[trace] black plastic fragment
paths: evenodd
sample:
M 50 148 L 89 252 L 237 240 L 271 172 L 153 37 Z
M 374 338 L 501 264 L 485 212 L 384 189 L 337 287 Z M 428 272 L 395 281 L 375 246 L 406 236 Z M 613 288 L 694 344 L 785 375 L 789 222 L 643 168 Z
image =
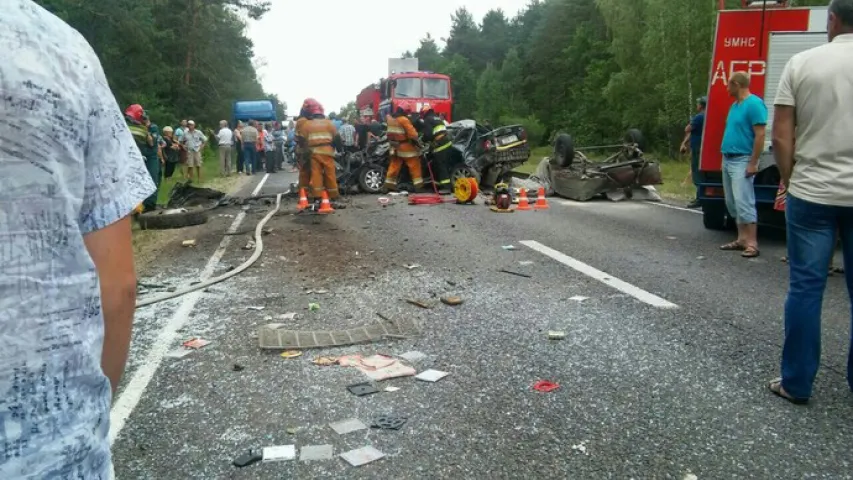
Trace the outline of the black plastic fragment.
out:
M 367 382 L 363 382 L 365 383 L 361 383 L 350 385 L 347 388 L 351 393 L 360 397 L 380 392 L 373 385 Z

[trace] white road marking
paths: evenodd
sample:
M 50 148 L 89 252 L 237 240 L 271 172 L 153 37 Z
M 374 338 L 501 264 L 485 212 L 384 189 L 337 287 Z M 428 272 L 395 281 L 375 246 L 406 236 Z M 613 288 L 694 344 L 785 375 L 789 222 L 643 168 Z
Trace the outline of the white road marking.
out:
M 677 305 L 651 293 L 641 289 L 569 256 L 535 241 L 529 240 L 519 242 L 519 243 L 559 262 L 581 273 L 610 286 L 643 302 L 656 307 L 663 308 L 678 308 Z
M 134 373 L 120 395 L 113 404 L 110 414 L 110 422 L 109 441 L 111 446 L 125 425 L 129 417 L 141 399 L 143 394 L 165 357 L 175 348 L 179 330 L 184 326 L 204 291 L 195 291 L 184 296 L 179 306 L 169 321 L 160 332 L 155 342 L 148 351 L 146 356 Z M 225 253 L 233 235 L 225 235 L 216 250 L 208 261 L 197 280 L 205 281 L 213 276 L 214 271 Z M 234 234 L 247 216 L 245 212 L 240 211 L 226 232 Z M 256 196 L 270 174 L 266 174 L 261 180 L 251 196 Z
M 269 173 L 266 173 L 262 178 L 256 187 L 253 191 L 251 195 L 253 197 L 257 196 L 270 175 Z
M 690 209 L 676 206 L 661 202 L 646 201 L 645 203 L 651 205 L 659 207 L 666 208 L 683 211 L 695 214 L 703 215 L 703 211 L 700 209 Z

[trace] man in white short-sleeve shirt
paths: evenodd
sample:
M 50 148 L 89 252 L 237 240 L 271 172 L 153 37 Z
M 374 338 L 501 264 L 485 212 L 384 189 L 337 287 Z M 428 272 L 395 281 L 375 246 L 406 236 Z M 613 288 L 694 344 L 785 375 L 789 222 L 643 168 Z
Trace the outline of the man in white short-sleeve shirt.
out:
M 30 0 L 3 0 L 0 18 L 0 165 L 0 479 L 107 479 L 111 477 L 109 433 L 111 400 L 124 369 L 129 347 L 136 292 L 129 213 L 155 190 L 140 153 L 110 89 L 97 56 L 81 34 Z
M 837 234 L 841 235 L 848 286 L 853 282 L 853 156 L 853 110 L 850 103 L 853 99 L 853 0 L 833 0 L 828 7 L 828 29 L 830 42 L 798 54 L 791 58 L 783 71 L 776 98 L 772 137 L 774 154 L 783 182 L 788 188 L 786 211 L 788 257 L 790 268 L 789 290 L 785 306 L 785 338 L 782 355 L 781 378 L 770 383 L 769 388 L 778 395 L 795 403 L 805 403 L 812 395 L 812 385 L 820 364 L 821 332 L 821 306 Z M 848 384 L 853 391 L 853 349 L 848 358 Z

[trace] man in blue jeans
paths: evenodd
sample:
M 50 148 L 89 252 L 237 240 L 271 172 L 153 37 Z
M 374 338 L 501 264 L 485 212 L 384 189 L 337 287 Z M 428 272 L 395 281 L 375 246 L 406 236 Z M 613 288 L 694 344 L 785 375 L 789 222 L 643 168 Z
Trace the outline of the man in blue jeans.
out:
M 699 194 L 699 186 L 700 180 L 699 173 L 700 153 L 705 116 L 705 111 L 707 107 L 707 97 L 703 96 L 698 98 L 696 103 L 697 113 L 691 118 L 690 122 L 685 128 L 685 136 L 681 145 L 680 150 L 682 154 L 686 153 L 689 149 L 691 156 L 691 165 L 690 163 L 692 181 L 696 188 L 696 198 L 686 208 L 699 208 L 701 205 L 698 198 Z
M 730 109 L 727 119 L 721 146 L 723 161 L 723 185 L 726 204 L 729 214 L 735 218 L 738 232 L 737 240 L 721 246 L 720 250 L 741 251 L 744 258 L 753 258 L 759 256 L 757 237 L 757 215 L 753 182 L 755 175 L 758 171 L 759 158 L 764 149 L 767 112 L 763 101 L 757 96 L 750 93 L 749 88 L 750 78 L 746 72 L 734 72 L 729 79 L 727 86 L 728 92 L 735 100 Z
M 853 0 L 833 0 L 828 7 L 828 43 L 793 56 L 783 70 L 776 98 L 772 137 L 774 154 L 784 184 L 788 190 L 786 210 L 788 260 L 790 268 L 789 290 L 784 309 L 785 336 L 781 362 L 781 377 L 769 383 L 771 392 L 795 404 L 805 404 L 812 395 L 812 386 L 820 364 L 821 344 L 821 310 L 827 275 L 836 242 L 836 236 L 840 231 L 848 293 L 853 298 L 853 167 L 853 114 L 845 100 L 853 97 Z M 847 385 L 853 390 L 853 351 L 848 354 Z

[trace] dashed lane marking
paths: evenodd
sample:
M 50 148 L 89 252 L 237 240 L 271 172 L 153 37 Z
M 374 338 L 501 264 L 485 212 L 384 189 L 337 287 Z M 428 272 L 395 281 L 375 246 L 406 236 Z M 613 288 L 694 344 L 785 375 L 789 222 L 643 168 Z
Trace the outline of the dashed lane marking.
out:
M 642 289 L 619 279 L 609 274 L 571 257 L 563 253 L 546 246 L 536 241 L 528 240 L 518 242 L 579 272 L 633 297 L 647 304 L 660 308 L 668 308 L 666 309 L 678 308 L 677 305 Z
M 256 187 L 253 191 L 251 195 L 253 197 L 257 196 L 264 185 L 265 183 L 268 179 L 270 175 L 269 173 L 266 173 L 262 178 Z
M 688 212 L 689 213 L 703 215 L 702 210 L 690 209 L 669 204 L 665 203 L 659 202 L 646 201 L 645 203 L 651 205 L 659 207 Z

